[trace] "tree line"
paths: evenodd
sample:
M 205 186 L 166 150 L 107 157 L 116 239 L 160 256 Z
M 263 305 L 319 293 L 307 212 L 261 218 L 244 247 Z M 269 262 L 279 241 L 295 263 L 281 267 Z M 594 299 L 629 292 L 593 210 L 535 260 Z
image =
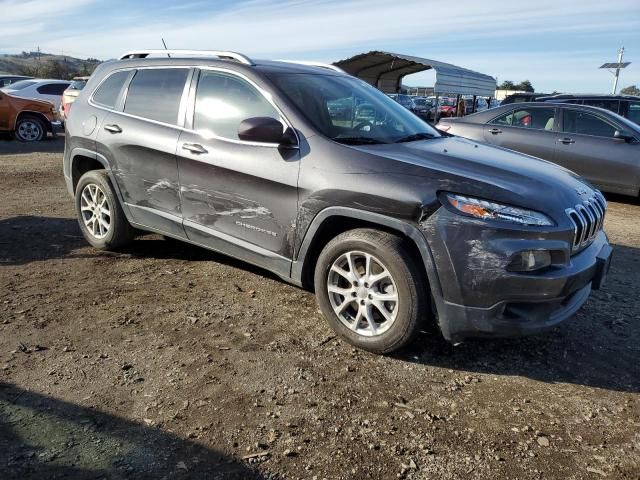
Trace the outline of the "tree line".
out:
M 524 80 L 517 84 L 509 80 L 505 80 L 502 84 L 497 87 L 498 89 L 503 90 L 509 90 L 529 92 L 533 92 L 535 91 L 530 81 L 528 80 Z
M 28 63 L 21 64 L 19 68 L 19 74 L 27 76 L 40 78 L 69 79 L 80 76 L 88 76 L 92 74 L 96 67 L 101 61 L 94 58 L 87 58 L 87 60 L 62 58 L 47 58 L 47 55 L 39 55 L 33 52 L 23 52 L 22 57 L 29 59 Z

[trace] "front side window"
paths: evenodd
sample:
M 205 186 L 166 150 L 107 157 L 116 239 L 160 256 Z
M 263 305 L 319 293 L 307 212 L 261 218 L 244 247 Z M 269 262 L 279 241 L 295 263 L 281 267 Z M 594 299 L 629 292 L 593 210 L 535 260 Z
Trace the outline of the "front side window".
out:
M 617 129 L 613 125 L 594 115 L 589 113 L 580 111 L 566 109 L 563 113 L 563 131 L 566 133 L 580 134 L 613 138 L 614 134 Z
M 95 103 L 108 108 L 115 108 L 119 95 L 130 73 L 129 71 L 118 71 L 109 76 L 98 88 L 94 93 L 92 99 Z
M 271 73 L 270 77 L 281 92 L 322 135 L 337 142 L 347 144 L 369 144 L 403 142 L 440 137 L 436 130 L 388 96 L 361 80 L 346 76 L 307 74 L 285 74 Z
M 236 76 L 220 72 L 203 70 L 200 74 L 196 94 L 193 127 L 197 132 L 206 137 L 215 136 L 234 140 L 238 140 L 238 127 L 243 120 L 255 117 L 268 117 L 279 119 L 280 115 L 272 104 L 250 83 Z
M 174 125 L 178 123 L 178 112 L 189 69 L 185 68 L 159 68 L 157 69 L 141 69 L 137 71 L 130 84 L 125 102 L 124 112 L 129 114 L 164 123 Z
M 552 131 L 554 127 L 554 120 L 555 108 L 528 108 L 526 109 L 517 109 L 494 119 L 490 123 L 494 125 L 507 126 Z

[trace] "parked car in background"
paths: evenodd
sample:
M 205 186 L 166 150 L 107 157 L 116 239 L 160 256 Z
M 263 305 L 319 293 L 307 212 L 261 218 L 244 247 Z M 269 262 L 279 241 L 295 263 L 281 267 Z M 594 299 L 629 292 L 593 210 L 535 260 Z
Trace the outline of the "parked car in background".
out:
M 561 102 L 566 103 L 592 106 L 607 109 L 624 117 L 637 124 L 640 124 L 640 97 L 628 95 L 587 95 L 559 94 L 560 95 L 547 96 L 538 98 L 537 101 L 552 102 L 557 103 Z
M 572 316 L 604 280 L 612 251 L 602 227 L 606 202 L 600 193 L 567 170 L 524 155 L 441 134 L 372 86 L 345 73 L 318 66 L 255 60 L 234 52 L 201 52 L 195 59 L 190 51 L 135 51 L 98 67 L 72 107 L 67 123 L 63 169 L 68 191 L 73 197 L 80 230 L 92 247 L 113 250 L 133 240 L 137 230 L 151 231 L 203 246 L 265 268 L 290 282 L 315 290 L 320 309 L 336 333 L 360 348 L 379 353 L 392 352 L 413 341 L 429 319 L 453 343 L 475 336 L 513 336 L 547 329 Z M 348 98 L 373 120 L 347 124 L 330 116 L 329 104 Z M 579 232 L 570 213 L 586 204 L 593 210 Z
M 428 101 L 425 97 L 405 95 L 403 94 L 389 94 L 388 96 L 404 107 L 412 112 L 421 118 L 427 121 L 429 113 L 430 107 L 428 105 Z
M 569 104 L 555 104 L 538 102 L 502 106 L 488 111 L 460 118 L 443 120 L 436 127 L 445 132 L 521 152 L 559 164 L 579 174 L 604 191 L 638 196 L 640 188 L 640 126 L 623 117 L 601 108 Z
M 72 104 L 78 96 L 79 92 L 83 89 L 87 82 L 90 77 L 85 76 L 83 77 L 77 77 L 73 78 L 70 85 L 63 91 L 62 98 L 60 108 L 60 114 L 62 119 L 66 120 L 67 117 Z
M 45 138 L 48 132 L 52 132 L 61 125 L 57 117 L 55 106 L 49 102 L 39 100 L 27 99 L 13 96 L 4 91 L 0 91 L 0 131 L 7 133 L 13 133 L 18 141 L 29 142 L 39 141 Z
M 503 99 L 500 105 L 506 105 L 514 103 L 532 102 L 537 100 L 540 96 L 541 97 L 549 95 L 544 93 L 524 92 L 520 92 L 522 93 L 517 93 L 510 95 Z
M 20 81 L 32 78 L 32 77 L 25 76 L 9 75 L 0 75 L 0 88 L 3 88 L 8 86 L 19 81 Z
M 438 100 L 438 118 L 446 118 L 451 117 L 456 115 L 456 111 L 457 107 L 456 102 L 456 98 L 440 97 Z M 429 120 L 435 120 L 435 100 L 434 105 L 430 110 L 429 116 Z
M 427 98 L 423 97 L 413 97 L 413 106 L 414 106 L 412 111 L 418 116 L 424 120 L 428 120 L 429 112 L 433 105 Z
M 19 81 L 1 89 L 9 94 L 17 97 L 48 101 L 54 104 L 58 111 L 62 101 L 62 95 L 71 82 L 64 80 L 42 79 L 28 79 Z

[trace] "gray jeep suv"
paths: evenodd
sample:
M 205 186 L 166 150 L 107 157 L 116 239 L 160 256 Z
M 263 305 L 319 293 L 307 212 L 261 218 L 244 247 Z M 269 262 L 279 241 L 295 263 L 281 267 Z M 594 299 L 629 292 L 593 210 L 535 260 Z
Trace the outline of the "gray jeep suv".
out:
M 547 329 L 570 317 L 603 282 L 612 252 L 602 228 L 606 206 L 603 195 L 568 170 L 517 153 L 442 134 L 373 87 L 330 66 L 252 60 L 234 52 L 139 51 L 100 65 L 80 94 L 67 121 L 64 172 L 84 237 L 96 248 L 116 249 L 131 241 L 138 230 L 155 232 L 227 254 L 267 269 L 293 284 L 314 289 L 321 309 L 333 330 L 356 346 L 379 354 L 396 350 L 411 341 L 427 321 L 434 321 L 446 339 L 455 343 L 472 336 L 509 336 Z M 335 104 L 353 105 L 335 114 Z M 365 104 L 368 115 L 355 114 Z

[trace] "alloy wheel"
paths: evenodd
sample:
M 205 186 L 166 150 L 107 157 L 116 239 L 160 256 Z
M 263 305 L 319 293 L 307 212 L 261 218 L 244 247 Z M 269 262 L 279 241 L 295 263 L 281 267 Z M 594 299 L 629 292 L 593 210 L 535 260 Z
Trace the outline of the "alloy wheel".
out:
M 335 313 L 344 325 L 356 333 L 363 336 L 373 336 L 380 335 L 387 331 L 395 321 L 398 311 L 398 291 L 394 280 L 390 272 L 380 260 L 371 254 L 359 251 L 350 251 L 341 255 L 334 261 L 328 274 L 327 289 L 331 305 Z
M 82 192 L 80 206 L 82 219 L 87 229 L 91 235 L 98 239 L 102 239 L 108 234 L 111 227 L 111 209 L 106 196 L 102 189 L 96 184 L 90 183 L 85 186 Z

